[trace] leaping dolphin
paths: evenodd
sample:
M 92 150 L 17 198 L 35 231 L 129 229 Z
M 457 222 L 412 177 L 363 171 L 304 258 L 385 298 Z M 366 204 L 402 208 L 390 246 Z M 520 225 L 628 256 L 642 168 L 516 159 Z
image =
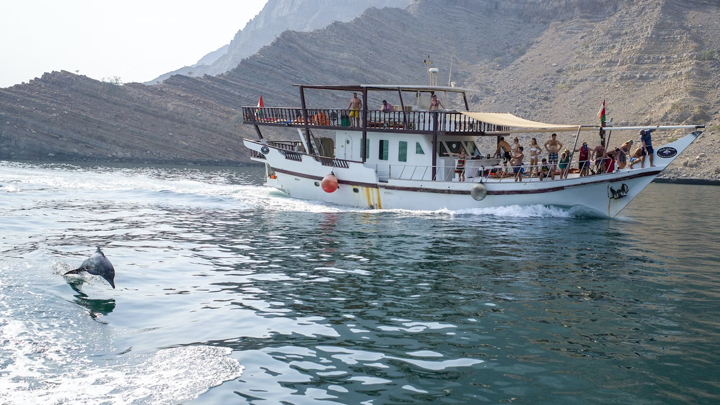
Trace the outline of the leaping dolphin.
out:
M 83 261 L 80 267 L 74 270 L 71 270 L 63 275 L 78 274 L 81 272 L 86 271 L 90 274 L 94 275 L 98 275 L 102 277 L 115 289 L 114 279 L 115 275 L 114 267 L 113 266 L 103 253 L 98 246 L 96 252 L 89 258 Z

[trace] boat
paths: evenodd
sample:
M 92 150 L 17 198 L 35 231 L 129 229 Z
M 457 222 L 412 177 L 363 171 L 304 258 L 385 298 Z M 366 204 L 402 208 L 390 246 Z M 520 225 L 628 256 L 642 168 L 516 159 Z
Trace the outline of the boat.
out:
M 566 207 L 582 206 L 613 218 L 648 185 L 702 133 L 703 125 L 645 126 L 610 127 L 597 124 L 551 124 L 527 120 L 507 113 L 487 113 L 470 111 L 467 97 L 476 91 L 453 86 L 361 85 L 296 85 L 300 94 L 300 107 L 266 107 L 261 104 L 242 107 L 243 123 L 254 127 L 258 139 L 243 139 L 253 161 L 264 163 L 266 170 L 266 184 L 296 198 L 371 209 L 460 210 L 491 207 L 536 205 Z M 633 136 L 645 129 L 660 130 L 686 130 L 690 134 L 653 150 L 653 168 L 647 161 L 640 167 L 613 169 L 590 175 L 578 172 L 577 150 L 581 135 L 591 131 L 610 143 L 612 134 L 621 131 L 634 131 Z M 524 166 L 525 177 L 518 182 L 495 153 L 499 138 L 519 134 L 545 135 L 568 132 L 575 134 L 571 155 L 571 172 L 551 178 L 539 178 L 534 167 Z M 306 94 L 310 92 L 336 92 L 325 96 L 325 100 L 340 99 L 354 93 L 361 96 L 362 106 L 357 112 L 346 108 L 309 108 Z M 449 109 L 430 111 L 431 96 L 439 94 L 460 104 L 460 110 Z M 369 108 L 368 101 L 375 103 L 382 98 L 399 100 L 389 111 Z M 267 132 L 290 131 L 291 136 L 273 140 L 266 138 Z M 463 169 L 458 171 L 458 153 L 463 148 L 468 156 Z

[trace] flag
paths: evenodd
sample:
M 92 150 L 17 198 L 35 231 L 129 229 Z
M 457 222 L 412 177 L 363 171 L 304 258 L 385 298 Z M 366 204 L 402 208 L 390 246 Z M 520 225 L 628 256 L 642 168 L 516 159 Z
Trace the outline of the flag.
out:
M 260 112 L 260 108 L 264 108 L 264 104 L 263 99 L 261 94 L 259 100 L 259 101 L 257 105 L 257 109 L 255 113 L 256 118 L 257 117 L 259 112 Z
M 605 100 L 603 100 L 601 109 L 600 110 L 598 114 L 598 118 L 600 119 L 601 125 L 601 126 L 605 127 L 606 117 L 605 104 Z

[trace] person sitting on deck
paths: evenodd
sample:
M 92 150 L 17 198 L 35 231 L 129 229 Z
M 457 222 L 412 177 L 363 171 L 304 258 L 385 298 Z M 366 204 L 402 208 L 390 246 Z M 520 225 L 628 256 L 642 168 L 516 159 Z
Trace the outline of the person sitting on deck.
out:
M 594 157 L 595 163 L 595 170 L 597 174 L 603 173 L 605 165 L 604 165 L 606 150 L 605 145 L 605 141 L 601 139 L 600 145 L 596 146 L 592 151 L 591 155 L 595 156 Z
M 321 111 L 313 116 L 313 124 L 316 125 L 328 126 L 329 124 L 329 120 L 324 112 Z
M 633 153 L 630 158 L 630 164 L 629 166 L 632 170 L 632 166 L 639 161 L 639 160 L 642 156 L 642 146 L 638 146 Z
M 394 112 L 395 110 L 393 106 L 394 105 L 388 104 L 386 100 L 383 100 L 382 103 L 381 111 L 384 112 Z
M 627 163 L 627 157 L 630 153 L 630 150 L 633 144 L 632 139 L 622 144 L 620 148 L 616 149 L 617 153 L 617 163 L 618 169 L 624 169 Z
M 547 160 L 546 158 L 542 158 L 540 167 L 539 168 L 538 176 L 540 181 L 541 181 L 546 177 L 550 176 L 550 172 L 551 168 L 549 164 L 548 166 Z

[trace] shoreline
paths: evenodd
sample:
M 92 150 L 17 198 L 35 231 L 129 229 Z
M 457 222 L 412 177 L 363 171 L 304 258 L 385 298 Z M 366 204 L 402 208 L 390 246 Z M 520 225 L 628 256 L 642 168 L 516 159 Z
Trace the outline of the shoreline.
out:
M 707 179 L 695 178 L 654 178 L 653 183 L 679 184 L 696 185 L 701 185 L 720 186 L 720 180 Z

